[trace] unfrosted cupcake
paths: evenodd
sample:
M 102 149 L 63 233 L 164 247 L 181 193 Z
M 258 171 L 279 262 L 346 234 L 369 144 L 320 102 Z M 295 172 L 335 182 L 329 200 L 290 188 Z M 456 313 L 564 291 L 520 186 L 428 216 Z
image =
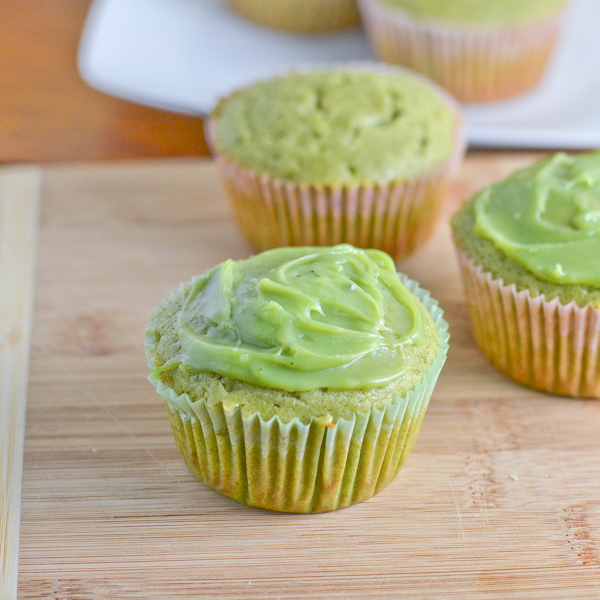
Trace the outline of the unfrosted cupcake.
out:
M 424 74 L 444 87 L 459 100 L 465 102 L 485 102 L 506 99 L 523 93 L 533 88 L 541 79 L 555 45 L 567 0 L 360 0 L 361 12 L 373 46 L 383 60 L 408 67 Z
M 397 275 L 392 259 L 381 251 L 356 249 L 348 244 L 327 248 L 277 248 L 240 262 L 226 261 L 171 294 L 156 310 L 146 331 L 146 346 L 152 382 L 166 403 L 177 444 L 189 468 L 210 487 L 245 504 L 279 511 L 304 513 L 334 510 L 368 499 L 392 481 L 411 450 L 448 349 L 447 327 L 437 303 L 414 282 Z
M 359 26 L 360 18 L 357 5 L 355 0 L 227 0 L 228 4 L 238 13 L 249 20 L 267 27 L 292 33 L 311 34 L 321 34 L 353 28 Z
M 561 153 L 537 163 L 483 190 L 466 203 L 454 217 L 452 223 L 463 275 L 472 324 L 477 342 L 498 369 L 522 384 L 546 392 L 577 397 L 600 398 L 600 152 L 574 157 Z
M 465 149 L 462 124 L 456 105 L 442 90 L 419 76 L 402 69 L 361 65 L 296 73 L 255 84 L 221 101 L 213 113 L 207 128 L 209 142 L 221 169 L 237 220 L 243 232 L 258 249 L 292 245 L 330 245 L 345 242 L 361 247 L 381 249 L 399 259 L 422 245 L 432 230 L 443 201 L 460 165 Z

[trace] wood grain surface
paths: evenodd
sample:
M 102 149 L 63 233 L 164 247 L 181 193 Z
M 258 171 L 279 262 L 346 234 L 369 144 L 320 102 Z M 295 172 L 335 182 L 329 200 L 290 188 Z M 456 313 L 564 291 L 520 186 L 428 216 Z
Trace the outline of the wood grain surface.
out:
M 30 341 L 33 309 L 35 262 L 37 254 L 37 240 L 40 194 L 41 171 L 33 167 L 8 168 L 0 168 L 0 453 L 0 600 L 11 600 L 16 597 L 23 452 L 25 425 Z
M 451 350 L 413 453 L 397 479 L 376 497 L 343 511 L 312 516 L 276 514 L 243 506 L 205 487 L 189 473 L 176 449 L 163 404 L 148 382 L 142 342 L 144 325 L 157 302 L 175 286 L 226 258 L 245 258 L 251 253 L 232 221 L 214 165 L 207 161 L 191 160 L 45 169 L 25 451 L 18 598 L 75 600 L 209 598 L 478 598 L 600 598 L 600 403 L 552 397 L 524 389 L 495 371 L 475 346 L 468 322 L 446 215 L 428 246 L 399 267 L 431 290 L 445 309 L 452 333 Z M 535 159 L 533 154 L 470 154 L 447 213 L 477 188 Z

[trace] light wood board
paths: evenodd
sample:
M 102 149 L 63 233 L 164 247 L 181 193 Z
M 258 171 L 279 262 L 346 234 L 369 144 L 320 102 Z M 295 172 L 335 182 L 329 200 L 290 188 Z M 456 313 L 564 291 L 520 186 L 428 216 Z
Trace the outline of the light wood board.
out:
M 16 597 L 22 472 L 27 392 L 28 370 L 34 290 L 34 281 L 39 209 L 41 172 L 34 167 L 2 167 L 0 171 L 0 600 L 11 600 Z
M 277 514 L 245 507 L 205 487 L 189 473 L 175 447 L 163 403 L 148 382 L 142 342 L 144 325 L 157 302 L 179 283 L 227 258 L 245 258 L 252 252 L 233 224 L 213 163 L 191 160 L 110 165 L 53 167 L 45 170 L 24 468 L 19 583 L 19 598 L 68 600 L 211 598 L 483 598 L 600 598 L 600 403 L 552 397 L 526 390 L 496 372 L 477 349 L 471 335 L 445 215 L 428 247 L 399 266 L 435 295 L 446 310 L 452 336 L 449 358 L 434 394 L 414 451 L 397 479 L 377 497 L 343 511 L 311 516 Z M 534 154 L 470 154 L 447 213 L 474 190 L 535 159 Z

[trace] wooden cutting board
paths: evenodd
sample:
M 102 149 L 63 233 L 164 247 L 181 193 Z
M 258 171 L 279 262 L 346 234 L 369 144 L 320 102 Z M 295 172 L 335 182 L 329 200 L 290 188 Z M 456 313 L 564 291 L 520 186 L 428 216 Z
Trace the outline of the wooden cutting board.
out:
M 398 478 L 377 497 L 343 511 L 311 516 L 277 514 L 245 507 L 205 487 L 189 473 L 176 449 L 163 403 L 148 382 L 142 342 L 144 325 L 157 302 L 175 286 L 227 258 L 243 258 L 252 253 L 233 223 L 214 165 L 205 160 L 100 164 L 44 168 L 22 488 L 18 598 L 71 600 L 205 598 L 600 598 L 600 402 L 553 397 L 526 390 L 497 373 L 474 346 L 445 215 L 428 247 L 399 266 L 439 298 L 451 327 L 451 350 L 415 448 Z M 474 190 L 534 160 L 535 154 L 470 154 L 447 214 Z

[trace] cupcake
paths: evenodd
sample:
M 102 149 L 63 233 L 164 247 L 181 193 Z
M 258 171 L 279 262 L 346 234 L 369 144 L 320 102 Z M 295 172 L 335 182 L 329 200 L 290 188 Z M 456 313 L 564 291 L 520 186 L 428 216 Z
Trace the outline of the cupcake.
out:
M 359 0 L 362 16 L 374 49 L 384 61 L 405 66 L 424 74 L 441 85 L 459 100 L 465 102 L 487 102 L 511 98 L 532 89 L 541 79 L 555 45 L 567 0 Z
M 465 148 L 462 125 L 456 105 L 447 94 L 421 77 L 401 69 L 361 65 L 340 69 L 315 70 L 290 74 L 250 86 L 221 101 L 215 109 L 207 127 L 208 139 L 222 173 L 238 224 L 251 243 L 259 250 L 280 246 L 306 246 L 348 243 L 364 248 L 381 249 L 398 259 L 420 247 L 431 232 L 444 199 L 461 162 Z
M 292 33 L 311 34 L 324 34 L 356 27 L 360 24 L 358 8 L 355 0 L 227 0 L 228 4 L 239 14 L 251 21 L 275 29 Z
M 463 206 L 452 221 L 474 334 L 479 345 L 495 367 L 521 384 L 544 392 L 575 397 L 600 398 L 600 152 L 574 156 L 560 153 L 524 169 L 478 193 Z
M 178 447 L 190 469 L 200 480 L 216 490 L 247 505 L 286 512 L 308 513 L 334 510 L 365 500 L 390 483 L 411 451 L 448 349 L 448 330 L 437 303 L 413 281 L 397 274 L 392 259 L 382 252 L 341 245 L 333 247 L 293 247 L 273 249 L 240 262 L 228 260 L 181 287 L 160 304 L 146 329 L 146 348 L 151 374 L 149 379 L 165 401 Z

